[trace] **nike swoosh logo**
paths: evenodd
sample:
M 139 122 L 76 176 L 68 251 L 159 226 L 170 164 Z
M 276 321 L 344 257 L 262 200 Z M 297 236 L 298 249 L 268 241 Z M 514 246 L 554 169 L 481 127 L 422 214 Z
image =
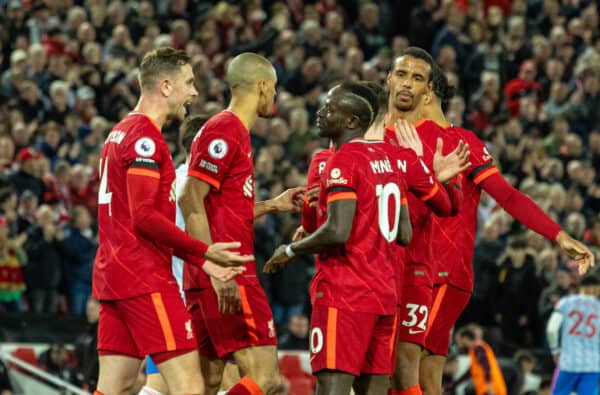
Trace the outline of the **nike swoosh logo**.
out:
M 411 328 L 409 330 L 409 334 L 414 335 L 412 334 L 417 334 L 425 332 L 425 330 L 415 330 Z

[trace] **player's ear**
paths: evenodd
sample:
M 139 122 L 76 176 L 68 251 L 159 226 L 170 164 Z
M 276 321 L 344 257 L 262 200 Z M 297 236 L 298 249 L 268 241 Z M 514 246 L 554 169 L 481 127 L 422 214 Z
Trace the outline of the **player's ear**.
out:
M 164 79 L 159 82 L 159 87 L 161 92 L 163 96 L 168 97 L 170 96 L 173 90 L 173 86 L 170 80 L 168 79 Z
M 352 130 L 360 128 L 360 119 L 358 116 L 354 115 L 352 115 L 349 119 L 347 127 L 350 130 Z

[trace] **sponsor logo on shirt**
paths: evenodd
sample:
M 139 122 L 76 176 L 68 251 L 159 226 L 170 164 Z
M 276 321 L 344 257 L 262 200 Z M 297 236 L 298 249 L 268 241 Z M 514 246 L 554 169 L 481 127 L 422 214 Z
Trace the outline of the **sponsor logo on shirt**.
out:
M 348 183 L 348 180 L 343 177 L 341 177 L 341 171 L 339 168 L 335 168 L 331 170 L 330 175 L 331 178 L 327 180 L 327 185 L 344 185 Z
M 151 138 L 146 137 L 142 137 L 136 141 L 134 146 L 135 152 L 139 155 L 143 157 L 151 157 L 156 151 L 156 146 L 154 142 Z
M 212 163 L 208 162 L 202 159 L 199 165 L 200 167 L 205 169 L 214 173 L 218 173 L 218 166 Z
M 228 151 L 228 146 L 224 139 L 216 139 L 212 141 L 211 141 L 209 145 L 208 150 L 210 156 L 216 159 L 220 159 L 224 158 Z

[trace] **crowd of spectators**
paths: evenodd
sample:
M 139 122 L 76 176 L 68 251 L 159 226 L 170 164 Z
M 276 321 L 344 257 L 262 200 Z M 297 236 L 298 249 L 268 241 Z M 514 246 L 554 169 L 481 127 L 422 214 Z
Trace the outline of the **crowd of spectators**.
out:
M 95 226 L 99 152 L 110 127 L 135 106 L 139 90 L 136 67 L 144 54 L 154 47 L 169 46 L 185 50 L 192 60 L 199 95 L 191 105 L 189 112 L 215 114 L 226 106 L 229 92 L 222 78 L 228 59 L 244 51 L 265 53 L 275 66 L 278 77 L 278 94 L 271 119 L 259 119 L 251 134 L 255 160 L 257 200 L 276 195 L 285 188 L 301 185 L 312 153 L 324 143 L 315 135 L 315 114 L 327 90 L 345 78 L 384 82 L 392 60 L 407 46 L 418 46 L 430 51 L 459 92 L 450 102 L 446 117 L 453 123 L 474 130 L 485 143 L 508 180 L 540 205 L 573 236 L 600 248 L 600 54 L 599 3 L 591 0 L 508 0 L 298 1 L 249 0 L 239 1 L 0 0 L 0 210 L 0 310 L 85 315 L 85 306 L 91 290 L 91 273 L 97 242 Z M 475 290 L 461 323 L 475 322 L 500 332 L 506 354 L 521 348 L 544 347 L 543 326 L 558 298 L 573 291 L 578 279 L 573 264 L 557 253 L 550 242 L 525 230 L 484 194 L 479 210 L 479 229 L 474 258 Z M 308 257 L 276 275 L 261 278 L 271 300 L 278 329 L 290 322 L 291 332 L 282 331 L 286 344 L 306 345 L 307 287 L 314 265 Z M 297 216 L 264 217 L 256 222 L 256 257 L 260 267 L 279 243 L 290 239 L 298 222 Z M 185 158 L 177 143 L 178 122 L 169 120 L 163 131 L 177 165 Z

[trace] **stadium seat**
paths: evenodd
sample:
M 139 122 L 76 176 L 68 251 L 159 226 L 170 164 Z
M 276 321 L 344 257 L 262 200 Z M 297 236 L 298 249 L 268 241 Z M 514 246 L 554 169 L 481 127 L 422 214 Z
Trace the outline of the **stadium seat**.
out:
M 297 355 L 285 355 L 280 358 L 279 365 L 281 374 L 290 380 L 293 377 L 306 374 L 302 369 L 300 360 Z
M 30 347 L 20 347 L 16 349 L 12 352 L 13 356 L 36 367 L 38 367 L 38 363 L 36 355 L 34 349 Z

